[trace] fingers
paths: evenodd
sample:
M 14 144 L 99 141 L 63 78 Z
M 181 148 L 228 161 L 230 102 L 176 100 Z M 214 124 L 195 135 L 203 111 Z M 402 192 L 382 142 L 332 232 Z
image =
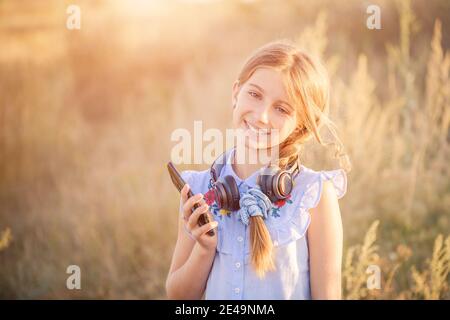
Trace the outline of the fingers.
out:
M 216 221 L 211 221 L 211 222 L 206 224 L 202 226 L 197 228 L 191 232 L 194 238 L 198 239 L 200 236 L 206 233 L 210 230 L 215 228 L 218 226 L 218 222 Z
M 209 219 L 209 221 L 214 221 L 215 219 L 212 213 L 208 210 L 206 214 L 208 215 Z
M 186 183 L 183 187 L 181 191 L 181 195 L 182 203 L 185 203 L 186 202 L 188 198 L 187 194 L 188 194 L 190 188 L 188 184 Z
M 192 209 L 194 205 L 194 204 L 198 203 L 200 205 L 204 204 L 205 202 L 203 198 L 203 194 L 199 193 L 186 200 L 183 205 L 183 215 L 186 221 L 188 219 L 192 213 Z M 187 197 L 187 191 L 186 193 L 186 199 Z
M 198 208 L 193 211 L 188 220 L 188 226 L 190 229 L 194 229 L 195 225 L 199 224 L 198 223 L 198 219 L 201 214 L 203 214 L 208 211 L 209 207 L 206 203 L 204 203 Z

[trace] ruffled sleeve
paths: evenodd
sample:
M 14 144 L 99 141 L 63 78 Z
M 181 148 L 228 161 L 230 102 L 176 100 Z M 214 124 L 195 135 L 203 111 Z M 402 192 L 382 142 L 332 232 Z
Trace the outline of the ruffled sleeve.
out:
M 306 186 L 303 196 L 301 197 L 300 206 L 303 208 L 311 209 L 317 206 L 320 200 L 322 192 L 323 186 L 323 181 L 331 181 L 335 188 L 338 199 L 342 198 L 345 194 L 347 189 L 347 179 L 345 171 L 342 169 L 336 169 L 338 170 L 326 171 L 322 171 L 316 172 L 317 176 L 311 183 Z
M 347 177 L 345 171 L 341 169 L 326 171 L 316 171 L 303 167 L 303 171 L 296 179 L 294 189 L 292 193 L 292 198 L 293 202 L 292 206 L 287 206 L 286 211 L 282 213 L 280 219 L 271 219 L 267 224 L 274 246 L 280 246 L 301 238 L 304 236 L 310 224 L 311 218 L 308 209 L 316 207 L 320 200 L 324 181 L 331 181 L 335 188 L 338 200 L 345 195 L 347 188 Z

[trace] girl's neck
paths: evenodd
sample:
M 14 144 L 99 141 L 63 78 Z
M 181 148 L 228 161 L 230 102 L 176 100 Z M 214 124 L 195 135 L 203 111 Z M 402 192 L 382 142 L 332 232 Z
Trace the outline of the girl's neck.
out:
M 271 159 L 272 150 L 256 150 L 251 148 L 245 147 L 238 151 L 238 147 L 234 150 L 234 154 L 231 163 L 233 169 L 236 174 L 240 179 L 244 180 L 251 176 L 254 173 L 262 168 L 267 166 L 273 159 Z M 237 152 L 242 152 L 245 151 L 245 158 L 241 155 L 237 156 Z M 246 161 L 239 161 L 243 159 Z

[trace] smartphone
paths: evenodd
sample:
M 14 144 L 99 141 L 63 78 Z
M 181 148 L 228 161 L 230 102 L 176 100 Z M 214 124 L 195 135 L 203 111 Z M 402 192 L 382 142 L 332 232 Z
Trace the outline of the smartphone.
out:
M 186 183 L 172 163 L 173 162 L 168 162 L 167 166 L 171 179 L 175 186 L 178 190 L 180 192 Z M 198 225 L 201 226 L 210 222 L 209 216 L 205 213 L 205 214 L 200 215 L 198 221 Z M 215 233 L 213 228 L 206 233 L 210 236 L 214 236 Z M 190 189 L 188 192 L 188 198 L 192 197 L 193 195 L 192 191 Z M 195 205 L 194 203 L 193 210 L 201 206 L 196 203 Z

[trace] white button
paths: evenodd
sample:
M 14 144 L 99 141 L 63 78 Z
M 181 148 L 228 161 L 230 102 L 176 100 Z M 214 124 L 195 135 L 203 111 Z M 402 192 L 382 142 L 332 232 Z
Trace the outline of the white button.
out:
M 238 268 L 242 265 L 238 262 L 235 264 L 236 268 Z
M 240 291 L 240 288 L 235 288 L 234 290 L 237 295 Z
M 243 237 L 242 236 L 238 236 L 237 239 L 240 243 L 241 242 L 243 241 Z

